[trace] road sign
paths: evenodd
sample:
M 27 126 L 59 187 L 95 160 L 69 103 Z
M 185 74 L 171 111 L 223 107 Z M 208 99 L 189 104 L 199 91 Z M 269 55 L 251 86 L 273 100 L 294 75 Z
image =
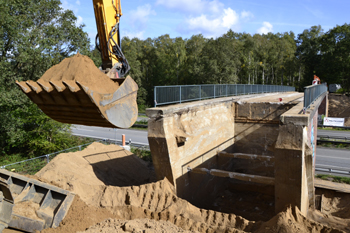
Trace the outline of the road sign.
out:
M 323 125 L 326 126 L 338 126 L 343 127 L 344 125 L 344 118 L 336 118 L 328 117 L 324 117 L 324 120 Z

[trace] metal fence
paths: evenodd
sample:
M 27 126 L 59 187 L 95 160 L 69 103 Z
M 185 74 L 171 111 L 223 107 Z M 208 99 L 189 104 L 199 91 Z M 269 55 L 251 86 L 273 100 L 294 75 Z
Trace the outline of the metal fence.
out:
M 327 92 L 327 85 L 325 84 L 320 84 L 318 85 L 313 85 L 304 87 L 304 110 L 309 108 L 312 103 L 319 97 L 324 93 Z
M 29 174 L 33 174 L 40 170 L 42 168 L 47 164 L 55 157 L 59 154 L 63 153 L 80 151 L 82 150 L 94 142 L 100 142 L 107 145 L 111 144 L 115 144 L 122 145 L 122 142 L 118 140 L 102 139 L 104 140 L 98 140 L 85 144 L 59 151 L 44 155 L 29 159 L 9 164 L 6 164 L 0 165 L 1 170 L 2 169 L 6 169 L 10 171 L 13 171 L 21 173 Z M 142 150 L 149 150 L 149 145 L 131 143 L 131 145 L 129 142 L 128 146 L 141 149 Z
M 295 91 L 295 87 L 277 85 L 273 85 L 233 84 L 218 84 L 214 85 L 189 85 L 167 86 L 154 86 L 154 99 L 155 107 L 158 105 L 163 105 L 177 103 L 214 98 L 232 96 L 263 93 L 282 92 L 288 92 Z

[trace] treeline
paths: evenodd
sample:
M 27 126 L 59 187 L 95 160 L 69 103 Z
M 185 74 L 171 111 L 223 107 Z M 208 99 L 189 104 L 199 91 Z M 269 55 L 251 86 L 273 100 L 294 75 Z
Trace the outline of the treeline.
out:
M 153 106 L 153 87 L 165 85 L 214 84 L 267 84 L 296 86 L 297 90 L 302 91 L 304 86 L 311 85 L 314 75 L 320 76 L 322 82 L 337 83 L 348 89 L 350 85 L 349 79 L 350 65 L 350 27 L 348 23 L 341 26 L 337 26 L 325 33 L 320 26 L 313 26 L 297 36 L 292 32 L 280 33 L 256 34 L 238 33 L 231 30 L 216 39 L 208 39 L 200 35 L 195 35 L 188 39 L 179 38 L 171 38 L 167 34 L 154 39 L 149 38 L 145 40 L 122 38 L 122 48 L 131 66 L 130 74 L 140 86 L 138 101 L 140 106 Z
M 336 27 L 324 33 L 320 26 L 315 26 L 298 35 L 292 32 L 261 35 L 257 34 L 253 35 L 230 31 L 215 39 L 208 39 L 200 35 L 195 35 L 188 39 L 178 38 L 171 38 L 167 35 L 145 40 L 124 38 L 122 42 L 122 48 L 131 66 L 131 75 L 139 85 L 138 100 L 140 109 L 153 105 L 153 87 L 159 85 L 218 84 L 232 84 L 236 83 L 292 85 L 301 91 L 305 85 L 310 85 L 314 74 L 320 77 L 323 82 L 340 83 L 349 90 L 350 56 L 350 30 L 348 24 Z M 83 25 L 77 26 L 77 18 L 72 11 L 62 9 L 60 0 L 40 0 L 14 1 L 0 0 L 0 156 L 0 163 L 15 154 L 25 157 L 37 156 L 70 147 L 78 141 L 69 135 L 69 125 L 59 123 L 49 118 L 16 87 L 15 81 L 38 80 L 46 70 L 78 52 L 91 57 L 98 67 L 101 60 L 97 51 L 92 45 L 83 29 Z
M 91 46 L 87 34 L 83 31 L 83 27 L 76 25 L 77 17 L 69 10 L 64 10 L 60 7 L 61 3 L 59 0 L 40 0 L 14 1 L 0 0 L 0 157 L 0 164 L 12 162 L 20 157 L 26 158 L 41 155 L 68 148 L 79 143 L 79 139 L 70 135 L 69 130 L 69 125 L 59 123 L 49 118 L 33 103 L 20 90 L 16 85 L 16 81 L 37 80 L 52 66 L 59 63 L 66 57 L 79 52 L 83 54 L 92 55 L 90 51 Z

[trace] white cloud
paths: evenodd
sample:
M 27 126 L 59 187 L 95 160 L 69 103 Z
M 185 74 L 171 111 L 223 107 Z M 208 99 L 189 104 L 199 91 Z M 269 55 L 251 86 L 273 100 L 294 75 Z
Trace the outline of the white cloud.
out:
M 77 3 L 75 4 L 80 6 L 80 4 L 81 4 L 79 0 L 78 0 L 75 2 Z
M 263 26 L 257 30 L 257 33 L 262 34 L 268 34 L 269 32 L 273 32 L 273 25 L 270 23 L 265 21 L 264 23 L 263 21 Z
M 239 21 L 239 16 L 235 11 L 230 8 L 226 8 L 228 9 L 223 9 L 223 12 L 215 17 L 209 16 L 203 14 L 197 17 L 192 17 L 187 19 L 186 22 L 188 30 L 195 33 L 201 33 L 205 36 L 210 37 L 216 37 L 221 35 L 225 33 L 230 29 L 238 25 Z
M 254 18 L 254 17 L 253 13 L 252 13 L 248 11 L 242 11 L 241 14 L 241 18 L 247 20 Z
M 162 5 L 170 9 L 174 9 L 191 13 L 195 13 L 200 14 L 205 12 L 218 13 L 219 13 L 224 6 L 224 4 L 217 0 L 207 1 L 209 0 L 176 0 L 178 1 L 170 0 L 157 0 L 155 5 Z
M 124 30 L 121 36 L 122 37 L 129 37 L 129 39 L 135 38 L 135 37 L 140 39 L 142 40 L 144 39 L 144 35 L 145 31 L 141 31 L 134 33 L 136 32 L 132 32 L 130 31 Z
M 80 26 L 83 22 L 83 18 L 79 15 L 77 17 L 76 26 Z
M 139 6 L 134 10 L 130 11 L 122 17 L 126 17 L 122 20 L 123 29 L 121 29 L 121 36 L 124 37 L 129 37 L 130 39 L 136 37 L 140 39 L 144 39 L 144 34 L 146 30 L 148 21 L 151 15 L 156 15 L 156 12 L 151 8 L 153 7 L 149 4 L 144 4 L 146 5 Z
M 150 4 L 148 4 L 141 6 L 137 7 L 137 9 L 129 12 L 129 13 L 126 20 L 125 21 L 127 22 L 137 29 L 145 28 L 146 26 L 146 24 L 150 15 L 156 15 L 156 13 L 152 8 Z
M 64 10 L 71 10 L 76 14 L 78 13 L 79 9 L 80 8 L 75 5 L 70 3 L 66 0 L 63 0 L 61 6 L 63 9 Z

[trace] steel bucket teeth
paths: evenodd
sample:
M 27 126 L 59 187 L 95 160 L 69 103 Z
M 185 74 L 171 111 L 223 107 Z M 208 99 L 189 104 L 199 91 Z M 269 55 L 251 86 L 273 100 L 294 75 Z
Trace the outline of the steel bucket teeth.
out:
M 95 126 L 119 128 L 129 128 L 135 123 L 138 113 L 136 100 L 138 87 L 132 78 L 128 76 L 120 86 L 114 93 L 102 94 L 96 91 L 92 88 L 72 80 L 54 81 L 46 82 L 40 81 L 36 82 L 32 81 L 15 82 L 25 94 L 35 103 L 36 103 L 43 112 L 53 119 L 63 123 L 88 125 L 89 126 Z
M 2 222 L 8 223 L 9 227 L 22 230 L 28 232 L 34 232 L 41 231 L 47 228 L 57 228 L 66 215 L 76 195 L 73 193 L 45 183 L 8 171 L 4 169 L 0 169 L 0 177 L 6 182 L 0 183 L 1 189 L 11 193 L 6 196 L 16 196 L 12 201 L 12 207 L 14 207 L 22 202 L 28 202 L 39 205 L 39 209 L 34 210 L 38 218 L 33 218 L 26 216 L 22 216 L 21 212 L 17 213 L 13 212 L 12 209 L 2 207 L 2 215 L 7 219 L 1 218 Z

